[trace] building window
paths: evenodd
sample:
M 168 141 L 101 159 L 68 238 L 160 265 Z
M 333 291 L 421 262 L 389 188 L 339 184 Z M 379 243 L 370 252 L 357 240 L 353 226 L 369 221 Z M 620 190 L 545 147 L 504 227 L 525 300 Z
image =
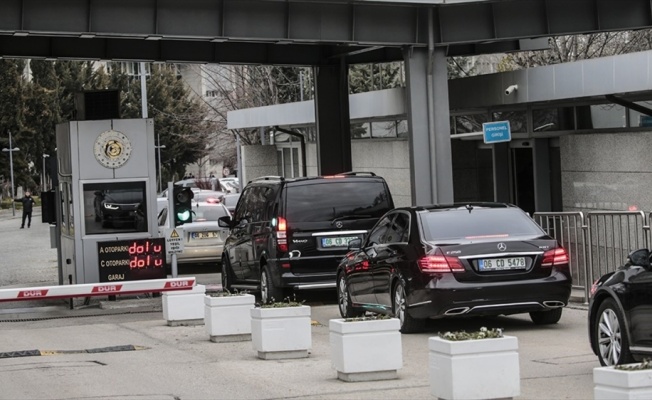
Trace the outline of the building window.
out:
M 374 138 L 394 138 L 397 136 L 396 121 L 386 121 L 382 122 L 371 122 L 371 136 Z
M 593 129 L 608 128 L 622 128 L 627 126 L 626 119 L 625 108 L 622 106 L 614 104 L 591 105 L 591 118 L 593 126 Z
M 548 108 L 544 109 L 532 109 L 533 127 L 533 132 L 536 133 L 538 132 L 555 131 L 559 130 L 559 110 L 556 108 Z
M 371 128 L 370 123 L 367 122 L 363 123 L 354 123 L 350 124 L 351 134 L 351 139 L 371 138 Z
M 527 111 L 503 111 L 499 112 L 493 112 L 493 121 L 509 121 L 510 125 L 510 129 L 512 133 L 522 133 L 527 132 Z M 479 130 L 482 131 L 482 129 Z
M 457 115 L 452 117 L 451 130 L 451 134 L 462 134 L 466 133 L 483 132 L 482 123 L 488 122 L 487 113 L 477 113 L 479 114 Z
M 630 123 L 630 127 L 652 127 L 652 116 L 646 115 L 632 109 L 628 109 L 629 113 Z M 635 103 L 648 109 L 652 108 L 652 101 L 644 101 L 640 102 Z

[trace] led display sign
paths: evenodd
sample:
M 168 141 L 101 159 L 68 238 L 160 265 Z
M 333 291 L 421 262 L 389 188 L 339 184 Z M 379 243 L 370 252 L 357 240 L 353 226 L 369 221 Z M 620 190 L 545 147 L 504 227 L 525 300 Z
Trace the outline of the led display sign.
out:
M 166 255 L 165 244 L 165 238 L 151 238 L 149 239 L 124 240 L 105 242 L 98 242 L 98 264 L 99 268 L 100 282 L 130 281 L 148 279 L 163 279 L 167 277 L 165 259 Z

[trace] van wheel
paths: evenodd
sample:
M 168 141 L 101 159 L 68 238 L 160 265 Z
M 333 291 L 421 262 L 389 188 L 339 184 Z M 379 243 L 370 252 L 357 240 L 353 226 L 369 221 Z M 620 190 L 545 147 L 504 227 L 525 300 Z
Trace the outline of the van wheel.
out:
M 233 277 L 227 253 L 222 256 L 221 269 L 221 277 L 222 287 L 223 291 L 231 292 L 232 290 Z
M 350 294 L 346 280 L 343 274 L 339 274 L 337 278 L 337 292 L 338 306 L 340 314 L 344 318 L 348 318 L 359 317 L 364 315 L 364 311 L 360 309 L 352 307 L 352 304 Z
M 272 279 L 267 267 L 264 267 L 262 271 L 260 280 L 261 294 L 261 302 L 264 304 L 275 302 L 279 302 L 283 301 L 283 293 L 282 289 L 275 286 Z
M 400 331 L 403 333 L 412 333 L 421 331 L 425 325 L 425 320 L 413 318 L 407 311 L 408 305 L 405 290 L 405 283 L 401 280 L 399 280 L 394 289 L 393 304 L 393 310 L 394 316 L 400 320 Z

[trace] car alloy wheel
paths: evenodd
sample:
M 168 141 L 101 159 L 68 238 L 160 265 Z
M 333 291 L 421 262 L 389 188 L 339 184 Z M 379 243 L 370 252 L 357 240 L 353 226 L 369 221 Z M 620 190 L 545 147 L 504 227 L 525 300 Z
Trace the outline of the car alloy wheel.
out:
M 402 284 L 398 284 L 395 291 L 394 298 L 394 313 L 396 317 L 400 320 L 401 328 L 404 324 L 405 318 L 405 292 Z
M 341 273 L 337 278 L 337 290 L 338 306 L 340 314 L 343 318 L 348 318 L 359 317 L 364 315 L 364 311 L 354 308 L 352 304 L 350 295 L 347 283 L 345 278 Z
M 224 291 L 231 291 L 232 287 L 232 283 L 230 277 L 229 264 L 228 257 L 225 253 L 222 257 L 221 273 L 221 277 L 222 287 Z
M 407 301 L 405 289 L 405 284 L 401 279 L 396 285 L 394 291 L 394 297 L 393 308 L 394 316 L 400 320 L 400 331 L 403 333 L 411 333 L 420 331 L 424 327 L 425 321 L 421 319 L 416 319 L 410 316 L 410 315 L 407 311 Z
M 595 325 L 594 331 L 597 341 L 599 359 L 602 365 L 609 366 L 631 362 L 634 362 L 630 352 L 623 321 L 613 300 L 607 299 L 601 305 L 598 312 L 598 318 Z
M 342 275 L 338 275 L 337 291 L 338 303 L 340 315 L 344 318 L 348 318 L 347 311 L 349 305 L 349 301 L 348 290 L 346 282 Z

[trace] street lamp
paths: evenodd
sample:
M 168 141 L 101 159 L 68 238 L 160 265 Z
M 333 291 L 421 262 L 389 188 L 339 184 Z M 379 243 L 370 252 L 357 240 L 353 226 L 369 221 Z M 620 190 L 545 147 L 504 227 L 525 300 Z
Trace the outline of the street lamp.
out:
M 155 150 L 156 148 L 158 152 L 158 190 L 159 194 L 162 190 L 161 181 L 161 156 L 160 149 L 162 148 L 166 148 L 166 146 L 164 145 L 160 145 L 160 136 L 157 132 L 157 141 L 158 145 L 155 146 Z
M 15 196 L 14 182 L 13 165 L 13 151 L 19 151 L 19 147 L 13 148 L 12 145 L 12 139 L 11 132 L 9 132 L 9 148 L 3 148 L 2 151 L 5 152 L 9 152 L 10 162 L 10 168 L 11 186 L 12 208 L 12 215 L 15 216 L 15 204 L 14 200 Z
M 45 170 L 46 158 L 50 157 L 50 155 L 48 154 L 44 154 L 42 155 L 43 159 L 43 166 L 42 173 L 43 185 L 42 190 L 44 193 L 47 189 L 46 188 L 46 175 Z

